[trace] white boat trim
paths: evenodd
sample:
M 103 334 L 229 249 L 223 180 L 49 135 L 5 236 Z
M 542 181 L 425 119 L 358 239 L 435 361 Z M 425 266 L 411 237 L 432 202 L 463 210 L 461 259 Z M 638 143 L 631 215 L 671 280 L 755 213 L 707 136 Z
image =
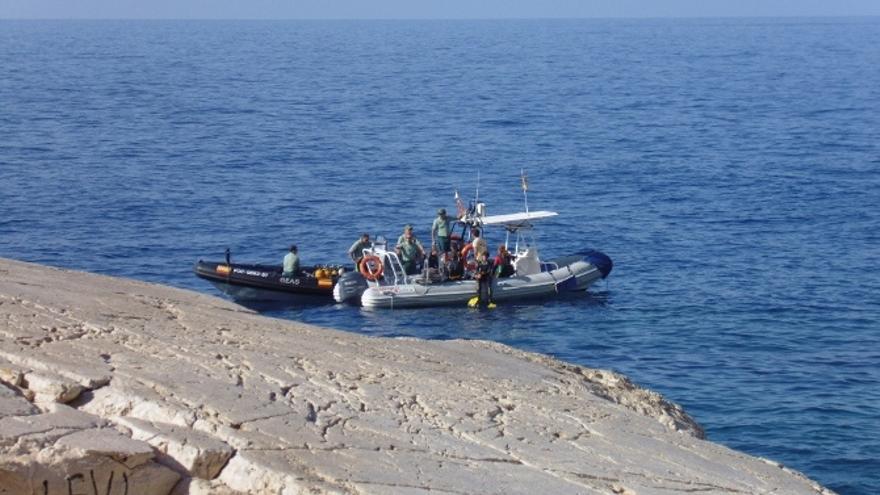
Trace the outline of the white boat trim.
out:
M 546 261 L 541 260 L 533 234 L 535 221 L 555 217 L 559 213 L 547 210 L 484 216 L 485 206 L 481 202 L 458 220 L 465 225 L 482 227 L 497 226 L 506 230 L 504 243 L 513 257 L 514 276 L 493 279 L 492 299 L 499 301 L 545 297 L 564 292 L 585 290 L 589 285 L 605 276 L 600 268 L 582 255 L 573 255 Z M 384 267 L 384 275 L 378 279 L 353 278 L 341 281 L 334 289 L 334 298 L 339 302 L 359 303 L 365 308 L 403 308 L 463 304 L 478 293 L 478 282 L 472 279 L 448 280 L 444 271 L 430 273 L 426 270 L 420 274 L 410 275 L 404 273 L 401 261 L 394 250 L 389 249 L 384 238 L 379 237 L 375 243 L 362 253 L 366 256 L 378 256 Z
M 503 225 L 509 229 L 516 229 L 530 227 L 532 221 L 555 217 L 559 213 L 550 211 L 537 211 L 533 212 L 521 212 L 517 213 L 477 217 L 480 223 L 484 225 Z

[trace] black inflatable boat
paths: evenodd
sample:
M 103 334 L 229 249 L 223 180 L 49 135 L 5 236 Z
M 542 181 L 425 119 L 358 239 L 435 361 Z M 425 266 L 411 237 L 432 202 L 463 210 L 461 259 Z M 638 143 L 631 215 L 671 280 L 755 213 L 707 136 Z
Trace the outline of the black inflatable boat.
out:
M 314 302 L 323 298 L 329 302 L 333 301 L 332 294 L 333 288 L 340 276 L 345 270 L 342 266 L 334 265 L 303 267 L 297 275 L 292 277 L 282 277 L 282 267 L 278 265 L 244 264 L 198 260 L 193 270 L 197 276 L 210 282 L 223 292 L 238 301 L 275 301 L 294 302 L 300 298 Z

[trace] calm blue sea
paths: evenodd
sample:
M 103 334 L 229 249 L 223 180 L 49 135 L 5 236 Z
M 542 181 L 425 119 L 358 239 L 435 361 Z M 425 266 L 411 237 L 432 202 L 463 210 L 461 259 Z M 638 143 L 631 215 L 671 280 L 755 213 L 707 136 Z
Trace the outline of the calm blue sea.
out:
M 454 189 L 473 197 L 477 176 L 490 213 L 515 212 L 523 206 L 518 176 L 523 167 L 531 178 L 530 207 L 559 211 L 538 236 L 547 258 L 593 246 L 615 260 L 612 276 L 585 295 L 476 313 L 463 308 L 372 313 L 333 305 L 271 310 L 268 314 L 373 335 L 494 340 L 592 367 L 612 368 L 682 404 L 718 443 L 783 462 L 842 494 L 880 494 L 880 18 L 832 19 L 279 22 L 0 21 L 0 256 L 153 281 L 215 294 L 214 289 L 191 274 L 197 258 L 219 259 L 227 246 L 237 261 L 279 262 L 288 244 L 297 242 L 305 263 L 345 261 L 345 251 L 361 230 L 394 238 L 407 222 L 424 238 L 437 207 L 451 208 Z

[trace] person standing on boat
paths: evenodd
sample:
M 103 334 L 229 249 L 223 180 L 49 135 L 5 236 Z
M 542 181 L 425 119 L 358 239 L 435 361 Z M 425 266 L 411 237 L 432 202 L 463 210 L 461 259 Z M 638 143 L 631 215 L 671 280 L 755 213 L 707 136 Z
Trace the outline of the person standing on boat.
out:
M 371 246 L 370 237 L 368 233 L 363 233 L 359 239 L 353 243 L 348 252 L 349 255 L 355 264 L 355 270 L 358 270 L 360 262 L 364 256 L 363 251 Z
M 300 261 L 298 255 L 298 250 L 296 245 L 291 245 L 289 251 L 285 256 L 283 260 L 283 268 L 282 277 L 294 277 L 299 274 L 300 266 Z
M 488 259 L 488 245 L 485 239 L 481 237 L 481 233 L 479 228 L 475 227 L 471 230 L 473 248 L 475 259 L 479 258 L 481 254 L 485 255 Z
M 417 263 L 420 258 L 425 256 L 425 251 L 420 242 L 413 234 L 413 227 L 410 225 L 406 225 L 403 233 L 398 239 L 397 244 L 395 249 L 403 265 L 406 274 L 413 274 L 417 273 Z
M 431 233 L 434 240 L 431 245 L 436 246 L 441 253 L 445 253 L 449 251 L 450 247 L 449 232 L 449 223 L 445 208 L 441 208 L 437 211 L 438 215 L 437 218 L 433 221 Z

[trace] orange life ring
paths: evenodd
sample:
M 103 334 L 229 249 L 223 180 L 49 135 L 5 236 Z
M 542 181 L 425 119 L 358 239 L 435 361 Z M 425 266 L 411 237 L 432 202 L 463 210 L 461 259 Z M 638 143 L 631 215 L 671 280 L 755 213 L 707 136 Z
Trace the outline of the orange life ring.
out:
M 473 243 L 469 242 L 462 248 L 460 253 L 461 259 L 464 265 L 465 269 L 472 271 L 476 269 L 477 265 L 475 255 L 472 259 L 468 260 L 468 256 L 474 249 Z
M 468 243 L 460 250 L 460 255 L 462 259 L 466 259 L 468 254 L 474 249 L 473 243 Z
M 378 256 L 372 255 L 365 255 L 359 264 L 359 272 L 368 280 L 374 281 L 379 279 L 382 276 L 384 268 L 381 260 Z M 371 264 L 375 269 L 373 270 L 370 269 Z

